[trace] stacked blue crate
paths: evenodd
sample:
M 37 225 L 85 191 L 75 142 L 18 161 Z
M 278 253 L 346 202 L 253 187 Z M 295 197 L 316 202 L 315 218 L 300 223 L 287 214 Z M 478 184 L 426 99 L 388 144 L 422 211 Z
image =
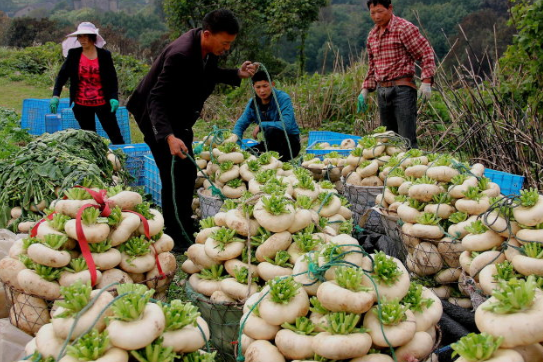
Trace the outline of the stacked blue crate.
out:
M 21 122 L 21 128 L 28 129 L 28 132 L 33 135 L 40 135 L 47 131 L 46 128 L 46 116 L 50 114 L 50 106 L 49 108 L 50 99 L 24 99 L 23 104 Z M 58 107 L 58 112 L 69 107 L 69 98 L 61 98 Z
M 135 180 L 131 186 L 145 186 L 145 177 L 144 166 L 145 162 L 144 157 L 152 154 L 147 144 L 143 143 L 138 144 L 112 145 L 109 146 L 110 149 L 115 150 L 119 149 L 123 151 L 127 156 L 126 163 L 126 168 L 129 173 L 133 176 Z
M 523 185 L 524 180 L 524 176 L 516 175 L 500 171 L 489 169 L 485 169 L 484 176 L 488 178 L 493 182 L 499 185 L 502 194 L 507 196 L 508 195 L 519 195 Z
M 145 186 L 145 192 L 151 195 L 153 200 L 157 205 L 161 205 L 161 192 L 162 188 L 160 176 L 158 168 L 156 164 L 152 155 L 144 156 L 144 160 Z

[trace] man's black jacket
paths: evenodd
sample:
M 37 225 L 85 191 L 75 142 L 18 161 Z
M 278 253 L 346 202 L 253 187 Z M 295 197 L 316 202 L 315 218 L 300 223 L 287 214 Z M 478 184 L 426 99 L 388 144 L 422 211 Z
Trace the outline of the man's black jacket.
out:
M 68 55 L 60 70 L 55 82 L 53 96 L 60 96 L 63 87 L 66 83 L 70 78 L 70 104 L 74 102 L 79 85 L 79 68 L 80 60 L 83 49 L 82 47 L 69 49 Z M 109 103 L 110 99 L 118 99 L 118 81 L 111 54 L 108 50 L 96 47 L 98 57 L 99 69 L 104 98 Z
M 140 128 L 146 137 L 146 143 L 154 137 L 155 141 L 160 141 L 170 134 L 180 137 L 192 128 L 199 116 L 205 101 L 212 92 L 217 83 L 225 83 L 239 87 L 240 81 L 236 69 L 226 70 L 217 67 L 218 57 L 212 54 L 208 54 L 206 62 L 202 59 L 201 42 L 201 29 L 192 29 L 168 45 L 158 58 L 154 62 L 149 72 L 140 83 L 127 104 L 127 108 L 134 116 Z

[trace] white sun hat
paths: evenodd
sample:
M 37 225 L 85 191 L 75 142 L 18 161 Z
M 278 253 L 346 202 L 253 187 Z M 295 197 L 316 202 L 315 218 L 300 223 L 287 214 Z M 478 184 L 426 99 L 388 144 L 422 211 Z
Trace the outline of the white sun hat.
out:
M 87 35 L 92 34 L 96 35 L 96 41 L 94 45 L 97 47 L 102 48 L 106 43 L 102 36 L 99 33 L 99 29 L 93 24 L 89 22 L 81 22 L 76 31 L 66 36 L 66 40 L 64 40 L 62 44 L 63 52 L 64 57 L 67 57 L 69 50 L 75 48 L 81 47 L 81 45 L 77 39 L 77 35 Z

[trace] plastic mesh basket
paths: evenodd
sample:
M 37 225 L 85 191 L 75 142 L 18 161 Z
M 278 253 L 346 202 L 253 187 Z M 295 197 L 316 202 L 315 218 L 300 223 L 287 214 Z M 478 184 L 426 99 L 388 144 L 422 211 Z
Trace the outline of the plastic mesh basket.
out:
M 213 348 L 217 350 L 219 358 L 226 362 L 235 362 L 235 350 L 237 346 L 236 342 L 238 338 L 240 323 L 243 313 L 243 303 L 214 303 L 207 297 L 198 293 L 191 287 L 188 281 L 185 284 L 186 295 L 189 300 L 198 307 L 202 317 L 208 324 L 211 336 L 210 341 Z
M 151 195 L 153 200 L 157 205 L 161 205 L 161 195 L 162 187 L 159 170 L 152 155 L 145 155 L 144 158 L 144 186 L 145 192 Z
M 119 107 L 116 112 L 117 122 L 124 140 L 128 145 L 131 141 L 131 137 L 129 121 L 129 115 L 126 107 Z M 62 120 L 61 130 L 71 128 L 76 129 L 80 129 L 79 123 L 77 121 L 71 108 L 61 110 L 60 112 Z M 96 117 L 96 130 L 99 135 L 106 138 L 110 138 L 109 137 Z
M 21 122 L 21 128 L 28 129 L 28 132 L 33 135 L 40 135 L 46 132 L 51 133 L 60 130 L 57 124 L 55 128 L 46 129 L 47 122 L 46 121 L 46 116 L 51 114 L 49 105 L 50 99 L 25 99 L 23 102 Z M 64 98 L 59 100 L 58 111 L 59 113 L 64 109 L 69 108 L 69 98 Z M 56 122 L 53 118 L 52 122 Z M 57 116 L 53 114 L 52 116 Z
M 372 208 L 375 206 L 375 197 L 383 192 L 383 187 L 379 187 L 357 186 L 345 183 L 343 193 L 348 200 L 351 206 L 350 208 L 353 213 L 353 218 L 354 224 L 371 231 L 385 235 L 385 231 L 381 223 L 379 214 Z
M 388 237 L 387 248 L 383 251 L 388 255 L 393 256 L 404 262 L 406 257 L 407 251 L 400 237 L 398 228 L 397 223 L 399 218 L 395 215 L 390 215 L 387 211 L 382 209 L 377 206 L 374 206 L 373 211 L 375 211 L 379 217 L 379 220 L 384 231 L 384 234 Z
M 504 195 L 519 195 L 525 178 L 524 176 L 516 175 L 500 171 L 489 169 L 485 169 L 484 175 L 492 181 L 500 186 L 501 192 Z
M 137 144 L 113 145 L 108 146 L 110 149 L 115 150 L 119 149 L 123 151 L 127 156 L 126 163 L 126 168 L 129 173 L 134 177 L 135 181 L 131 186 L 145 186 L 145 181 L 144 164 L 145 162 L 144 157 L 151 154 L 151 152 L 147 144 L 143 143 Z
M 220 210 L 224 202 L 221 198 L 214 196 L 209 196 L 204 194 L 204 189 L 200 188 L 197 192 L 200 202 L 201 218 L 204 219 L 216 215 Z
M 328 142 L 332 139 L 337 140 L 342 140 L 350 138 L 357 142 L 362 137 L 358 136 L 352 135 L 335 132 L 329 131 L 310 131 L 308 137 L 308 146 L 316 142 Z

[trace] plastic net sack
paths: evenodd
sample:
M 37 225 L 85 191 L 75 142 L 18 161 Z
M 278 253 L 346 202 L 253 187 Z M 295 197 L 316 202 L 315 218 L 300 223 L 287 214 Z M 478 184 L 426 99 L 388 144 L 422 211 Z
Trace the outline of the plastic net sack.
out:
M 234 362 L 240 323 L 243 313 L 243 303 L 214 303 L 207 297 L 194 291 L 188 281 L 185 284 L 186 296 L 192 303 L 198 307 L 202 317 L 209 325 L 211 335 L 210 342 L 213 348 L 217 350 L 217 357 L 224 362 Z
M 380 224 L 384 231 L 384 233 L 387 237 L 387 242 L 385 250 L 382 250 L 388 255 L 393 256 L 405 263 L 407 252 L 406 248 L 401 239 L 398 228 L 398 216 L 389 214 L 386 210 L 380 209 L 377 205 L 373 209 L 379 217 Z
M 206 193 L 211 192 L 200 188 L 197 192 L 200 202 L 201 218 L 204 219 L 216 215 L 219 211 L 223 204 L 223 200 L 220 198 Z
M 353 218 L 354 224 L 374 232 L 382 234 L 386 233 L 381 223 L 379 214 L 374 210 L 372 209 L 375 204 L 376 196 L 383 192 L 383 187 L 356 186 L 349 184 L 345 184 L 344 187 L 343 194 L 348 200 L 351 206 L 350 208 L 353 213 Z

